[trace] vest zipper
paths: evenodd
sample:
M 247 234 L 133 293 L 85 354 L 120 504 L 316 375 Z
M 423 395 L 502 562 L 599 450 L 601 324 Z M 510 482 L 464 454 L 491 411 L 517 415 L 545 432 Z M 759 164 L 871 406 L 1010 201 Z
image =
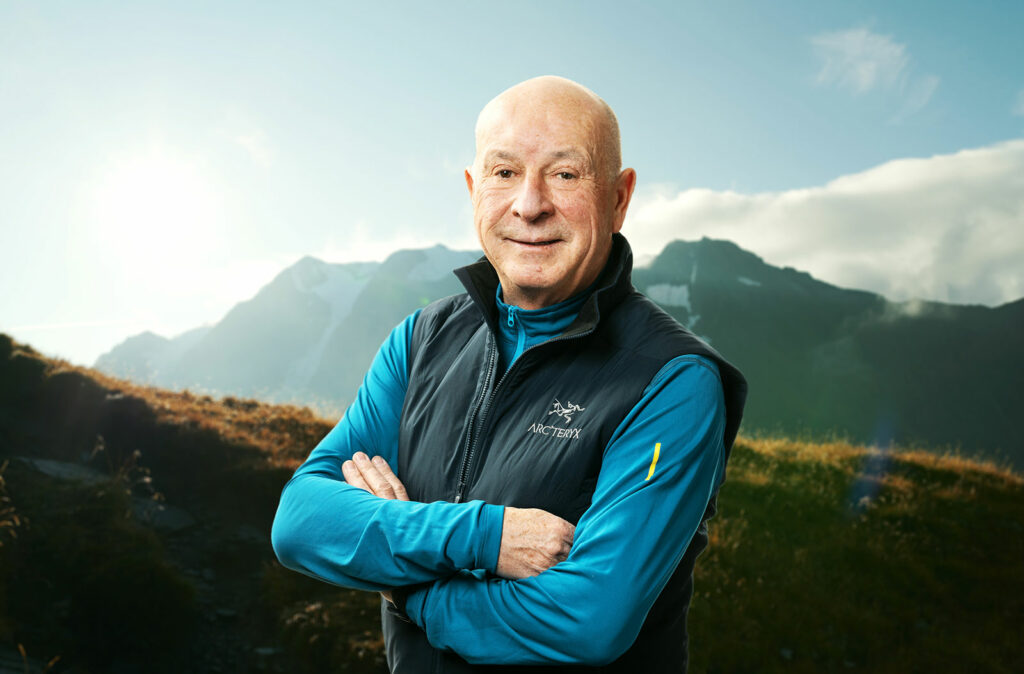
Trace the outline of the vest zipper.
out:
M 458 485 L 454 503 L 460 503 L 464 495 L 470 462 L 475 445 L 476 433 L 475 434 L 476 421 L 482 404 L 487 394 L 496 364 L 496 356 L 497 348 L 495 344 L 490 344 L 489 348 L 487 374 L 481 391 L 470 418 L 463 460 L 460 470 Z
M 454 503 L 460 503 L 464 497 L 467 484 L 469 468 L 475 451 L 478 440 L 486 427 L 487 414 L 502 385 L 514 368 L 521 363 L 526 353 L 556 342 L 582 338 L 592 333 L 597 328 L 593 327 L 583 332 L 573 335 L 556 337 L 535 345 L 525 350 L 499 379 L 489 396 L 488 391 L 496 363 L 495 355 L 497 350 L 496 345 L 490 348 L 488 368 L 483 390 L 471 416 L 464 456 L 460 472 L 459 481 Z

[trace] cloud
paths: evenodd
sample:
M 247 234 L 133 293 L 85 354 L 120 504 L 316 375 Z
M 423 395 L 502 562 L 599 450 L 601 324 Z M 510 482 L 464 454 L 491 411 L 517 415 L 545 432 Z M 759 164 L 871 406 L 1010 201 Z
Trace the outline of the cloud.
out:
M 895 42 L 891 36 L 875 34 L 864 28 L 820 33 L 810 39 L 821 63 L 817 78 L 818 85 L 833 85 L 861 96 L 872 91 L 888 93 L 896 98 L 899 109 L 889 121 L 893 123 L 901 122 L 927 105 L 938 87 L 941 79 L 934 75 L 917 76 L 912 74 L 911 60 L 905 45 Z
M 897 124 L 927 105 L 939 84 L 939 77 L 928 75 L 917 79 L 909 86 L 901 109 L 890 121 Z
M 1017 93 L 1017 94 L 1013 108 L 1013 114 L 1021 116 L 1024 116 L 1024 89 L 1023 89 Z
M 761 256 L 770 264 L 796 267 L 835 285 L 871 290 L 897 300 L 920 298 L 939 301 L 996 305 L 1024 296 L 1024 170 L 1024 139 L 946 155 L 891 161 L 863 172 L 839 177 L 824 186 L 754 194 L 696 189 L 673 191 L 661 185 L 638 194 L 624 231 L 640 255 L 658 252 L 669 240 L 707 237 L 729 239 Z
M 897 83 L 908 62 L 905 45 L 896 43 L 888 36 L 875 34 L 863 28 L 822 33 L 810 39 L 822 61 L 822 66 L 817 78 L 819 83 L 832 84 L 851 89 L 856 93 L 863 93 L 878 86 L 891 87 Z

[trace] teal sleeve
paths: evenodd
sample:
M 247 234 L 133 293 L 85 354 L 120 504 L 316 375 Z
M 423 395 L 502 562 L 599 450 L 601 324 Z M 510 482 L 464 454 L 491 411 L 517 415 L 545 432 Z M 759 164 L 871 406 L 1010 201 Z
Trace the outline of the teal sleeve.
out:
M 725 417 L 723 393 L 715 364 L 698 356 L 682 356 L 668 363 L 650 383 L 639 402 L 623 420 L 605 449 L 601 471 L 591 504 L 578 523 L 569 558 L 535 577 L 513 580 L 463 573 L 427 585 L 408 594 L 405 607 L 410 618 L 424 629 L 432 646 L 453 651 L 472 663 L 511 664 L 577 663 L 599 665 L 613 661 L 632 645 L 650 608 L 682 558 L 712 496 L 724 476 L 723 434 Z
M 503 508 L 478 501 L 461 504 L 412 502 L 382 499 L 345 483 L 340 465 L 358 451 L 383 456 L 397 473 L 398 427 L 408 379 L 408 352 L 417 311 L 392 331 L 377 354 L 355 398 L 337 425 L 325 436 L 284 487 L 271 532 L 272 545 L 282 565 L 333 584 L 365 590 L 379 590 L 434 580 L 462 569 L 494 570 L 500 545 Z

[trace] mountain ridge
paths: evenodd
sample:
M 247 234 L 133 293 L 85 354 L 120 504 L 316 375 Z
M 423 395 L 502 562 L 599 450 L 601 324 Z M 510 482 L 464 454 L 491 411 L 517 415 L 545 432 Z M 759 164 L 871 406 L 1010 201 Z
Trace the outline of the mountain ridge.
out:
M 633 283 L 682 324 L 712 344 L 745 372 L 752 387 L 744 429 L 822 438 L 838 434 L 860 442 L 959 447 L 973 454 L 1001 456 L 1024 467 L 1024 445 L 1015 439 L 1012 409 L 1024 406 L 1024 397 L 1014 382 L 1024 380 L 1024 358 L 1011 347 L 1008 336 L 1024 328 L 1024 299 L 994 308 L 913 300 L 894 303 L 872 292 L 835 286 L 794 268 L 774 266 L 732 242 L 704 237 L 697 241 L 672 241 L 647 265 L 633 270 Z M 380 344 L 390 330 L 415 309 L 441 297 L 464 291 L 450 270 L 478 259 L 480 253 L 437 247 L 397 251 L 380 263 L 331 264 L 308 256 L 283 271 L 252 298 L 235 306 L 224 318 L 172 357 L 166 354 L 175 341 L 134 336 L 97 360 L 97 369 L 159 386 L 255 397 L 270 401 L 313 405 L 319 412 L 336 418 L 351 399 Z

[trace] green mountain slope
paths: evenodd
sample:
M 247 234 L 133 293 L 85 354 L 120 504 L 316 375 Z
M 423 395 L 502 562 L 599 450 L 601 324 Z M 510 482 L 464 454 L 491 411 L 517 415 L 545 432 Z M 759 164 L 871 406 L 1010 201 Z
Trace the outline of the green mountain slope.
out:
M 671 243 L 648 268 L 635 271 L 635 283 L 681 322 L 707 338 L 745 372 L 751 391 L 743 428 L 797 437 L 825 438 L 837 434 L 862 443 L 959 447 L 974 455 L 1003 457 L 1024 468 L 1024 445 L 1016 431 L 1019 410 L 1024 408 L 1024 356 L 1012 338 L 1024 330 L 1024 300 L 994 308 L 918 302 L 892 303 L 873 293 L 838 288 L 791 269 L 774 268 L 730 242 L 707 240 Z

